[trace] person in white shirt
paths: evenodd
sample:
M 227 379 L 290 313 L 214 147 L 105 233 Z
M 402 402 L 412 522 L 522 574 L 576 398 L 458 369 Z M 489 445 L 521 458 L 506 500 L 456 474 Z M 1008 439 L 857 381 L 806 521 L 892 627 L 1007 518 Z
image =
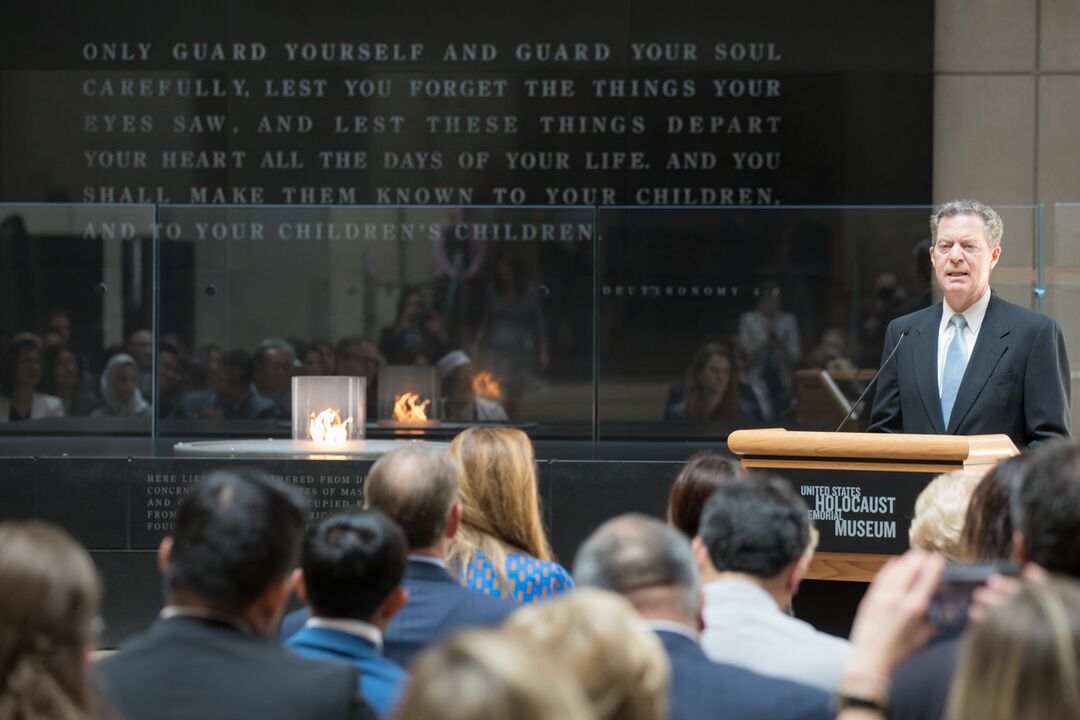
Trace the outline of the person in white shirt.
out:
M 702 646 L 710 659 L 743 667 L 768 676 L 784 678 L 831 691 L 838 688 L 850 650 L 848 641 L 818 631 L 809 624 L 787 614 L 808 565 L 811 527 L 806 504 L 785 479 L 757 474 L 746 481 L 721 486 L 706 503 L 697 535 L 692 544 L 703 583 L 703 623 Z

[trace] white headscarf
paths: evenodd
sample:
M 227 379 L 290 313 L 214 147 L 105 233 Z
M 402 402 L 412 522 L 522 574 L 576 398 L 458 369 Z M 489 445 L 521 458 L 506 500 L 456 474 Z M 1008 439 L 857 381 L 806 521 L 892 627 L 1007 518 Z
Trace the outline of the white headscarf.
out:
M 143 397 L 136 383 L 130 402 L 124 404 L 119 397 L 113 385 L 112 376 L 122 365 L 131 365 L 138 370 L 137 363 L 133 357 L 124 353 L 118 353 L 110 358 L 102 372 L 100 382 L 100 388 L 107 410 L 107 414 L 115 416 L 139 416 L 147 414 L 150 405 Z

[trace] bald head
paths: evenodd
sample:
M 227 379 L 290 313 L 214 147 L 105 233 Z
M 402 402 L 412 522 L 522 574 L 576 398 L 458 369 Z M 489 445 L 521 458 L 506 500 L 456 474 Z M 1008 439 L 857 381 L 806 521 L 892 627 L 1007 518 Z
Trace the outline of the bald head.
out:
M 614 518 L 598 528 L 580 548 L 575 560 L 574 573 L 576 584 L 607 589 L 627 597 L 643 616 L 689 621 L 696 617 L 699 600 L 699 579 L 689 541 L 681 532 L 652 517 L 636 514 L 628 514 Z
M 374 464 L 365 481 L 365 506 L 383 511 L 403 529 L 410 550 L 429 548 L 437 544 L 446 532 L 449 520 L 457 500 L 458 484 L 458 466 L 445 451 L 418 445 L 407 445 L 387 453 Z

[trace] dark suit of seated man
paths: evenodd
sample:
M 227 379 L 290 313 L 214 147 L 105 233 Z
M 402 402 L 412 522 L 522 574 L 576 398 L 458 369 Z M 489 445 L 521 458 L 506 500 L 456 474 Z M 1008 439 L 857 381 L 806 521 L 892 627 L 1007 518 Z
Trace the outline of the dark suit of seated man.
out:
M 886 334 L 883 362 L 901 340 L 902 333 L 908 335 L 890 363 L 883 364 L 872 410 L 871 431 L 935 434 L 1007 434 L 1018 448 L 1033 447 L 1056 438 L 1069 436 L 1070 369 L 1061 326 L 1052 318 L 1007 302 L 989 289 L 990 274 L 1000 258 L 1003 224 L 995 210 L 973 200 L 958 200 L 938 206 L 930 220 L 934 242 L 930 250 L 935 276 L 944 293 L 944 302 L 891 321 Z
M 96 669 L 108 697 L 126 720 L 149 720 L 157 718 L 197 718 L 201 720 L 375 718 L 372 708 L 358 696 L 356 668 L 336 663 L 313 662 L 287 651 L 269 639 L 293 587 L 292 570 L 296 563 L 303 527 L 305 510 L 302 497 L 284 485 L 255 472 L 215 471 L 194 487 L 177 508 L 175 533 L 162 541 L 158 557 L 167 589 L 166 607 L 150 629 L 129 642 L 119 652 L 100 662 Z
M 444 451 L 418 446 L 406 446 L 387 453 L 371 469 L 365 483 L 365 507 L 380 510 L 397 523 L 405 533 L 409 554 L 402 585 L 408 592 L 408 600 L 386 627 L 384 655 L 405 667 L 417 653 L 458 628 L 496 626 L 517 608 L 516 604 L 465 588 L 451 576 L 444 561 L 447 545 L 456 533 L 460 522 L 461 508 L 457 501 L 458 484 L 457 467 Z M 281 636 L 286 641 L 311 617 L 307 608 L 289 614 L 282 623 Z
M 698 642 L 698 618 L 700 614 L 700 590 L 697 570 L 689 541 L 680 532 L 644 515 L 623 515 L 605 523 L 580 547 L 573 570 L 578 585 L 604 588 L 624 595 L 658 634 L 671 664 L 670 720 L 699 720 L 703 718 L 728 718 L 732 720 L 824 720 L 835 717 L 830 694 L 821 690 L 779 678 L 767 677 L 742 668 L 709 661 Z

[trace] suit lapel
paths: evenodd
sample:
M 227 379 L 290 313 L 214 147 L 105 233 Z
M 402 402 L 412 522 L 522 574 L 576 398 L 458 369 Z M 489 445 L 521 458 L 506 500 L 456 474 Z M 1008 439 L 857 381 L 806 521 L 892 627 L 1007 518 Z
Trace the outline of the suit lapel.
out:
M 1002 314 L 996 311 L 1000 309 L 1000 302 L 996 295 L 992 295 L 985 317 L 958 391 L 947 432 L 954 435 L 981 392 L 996 366 L 1001 356 L 1008 347 L 1006 337 L 1009 333 L 1009 328 L 1005 326 Z
M 919 392 L 934 433 L 941 434 L 945 432 L 937 376 L 938 333 L 943 305 L 938 303 L 936 312 L 928 313 L 923 322 L 914 329 L 913 346 L 911 350 L 914 356 L 914 366 Z

